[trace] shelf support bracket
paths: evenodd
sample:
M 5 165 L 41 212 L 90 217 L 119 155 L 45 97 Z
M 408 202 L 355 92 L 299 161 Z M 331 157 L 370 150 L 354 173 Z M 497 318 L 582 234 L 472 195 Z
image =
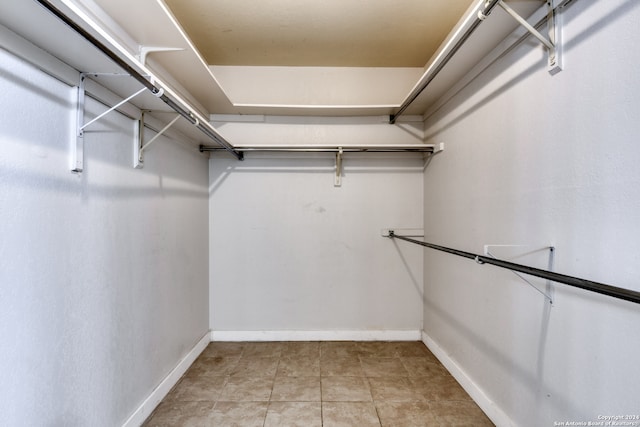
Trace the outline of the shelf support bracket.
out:
M 80 84 L 76 88 L 76 131 L 70 146 L 71 155 L 70 166 L 72 173 L 80 173 L 83 171 L 84 155 L 84 132 L 81 125 L 84 121 L 85 91 L 85 74 L 80 74 Z
M 147 90 L 147 88 L 143 88 L 131 95 L 117 104 L 111 107 L 107 110 L 94 118 L 88 122 L 84 124 L 79 127 L 79 132 L 81 132 L 87 127 L 105 116 L 115 110 L 135 97 L 139 95 Z M 84 93 L 83 94 L 83 99 L 84 97 Z M 84 89 L 83 87 L 83 93 Z
M 554 4 L 555 0 L 547 0 L 547 15 L 548 39 L 543 35 L 507 4 L 503 0 L 499 0 L 498 5 L 511 16 L 531 34 L 539 40 L 546 48 L 548 52 L 548 72 L 553 76 L 562 70 L 561 51 L 560 46 L 560 16 L 556 14 Z
M 335 176 L 334 187 L 340 187 L 342 182 L 342 164 L 343 148 L 339 147 L 337 152 L 336 153 L 335 172 Z
M 146 61 L 147 57 L 150 53 L 159 52 L 182 51 L 186 50 L 183 48 L 165 47 L 143 46 L 139 46 L 139 56 L 140 62 L 144 65 L 146 65 Z
M 144 127 L 145 123 L 144 121 L 145 109 L 141 113 L 141 118 L 137 122 L 137 126 L 138 128 L 136 134 L 137 136 L 134 142 L 134 168 L 141 169 L 144 164 L 144 159 L 143 155 L 145 150 L 169 129 L 182 116 L 178 115 L 147 142 L 144 142 Z
M 117 77 L 122 76 L 128 76 L 128 74 L 102 73 L 80 73 L 80 83 L 77 88 L 76 105 L 76 131 L 74 139 L 71 144 L 71 171 L 75 173 L 82 173 L 84 166 L 84 133 L 86 128 L 129 101 L 147 90 L 148 88 L 144 87 L 120 102 L 108 109 L 91 120 L 85 123 L 85 103 L 86 97 L 85 84 L 87 76 L 113 76 Z M 136 131 L 136 143 L 140 131 Z

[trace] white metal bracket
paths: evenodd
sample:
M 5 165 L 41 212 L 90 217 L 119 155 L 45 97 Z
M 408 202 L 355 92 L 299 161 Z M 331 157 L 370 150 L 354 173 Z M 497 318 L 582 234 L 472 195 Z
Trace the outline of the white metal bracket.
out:
M 134 168 L 141 169 L 144 164 L 144 159 L 143 155 L 145 150 L 170 128 L 182 116 L 178 115 L 147 142 L 144 142 L 144 129 L 145 123 L 144 119 L 145 113 L 149 110 L 142 110 L 140 120 L 137 121 L 136 138 L 134 142 Z
M 343 148 L 339 147 L 337 153 L 336 151 L 335 173 L 335 177 L 334 186 L 336 187 L 340 187 L 342 182 L 342 164 Z
M 548 52 L 548 71 L 552 76 L 562 71 L 561 38 L 560 14 L 556 14 L 556 9 L 554 5 L 555 0 L 547 0 L 547 15 L 548 39 L 544 36 L 513 9 L 502 0 L 499 0 L 498 4 L 502 9 L 510 15 L 530 33 L 540 41 L 546 48 Z
M 84 149 L 84 132 L 81 125 L 84 121 L 85 89 L 85 75 L 81 74 L 79 87 L 76 87 L 76 131 L 70 146 L 70 155 L 71 153 L 70 165 L 71 171 L 75 173 L 80 173 L 83 171 Z
M 412 228 L 385 228 L 380 230 L 381 236 L 384 237 L 390 237 L 392 232 L 405 237 L 424 237 L 424 229 Z
M 85 101 L 86 97 L 85 88 L 85 83 L 87 76 L 128 76 L 128 74 L 92 73 L 80 73 L 80 83 L 77 88 L 76 115 L 76 132 L 71 145 L 71 171 L 75 173 L 82 173 L 84 166 L 84 136 L 85 128 L 94 123 L 140 94 L 148 89 L 143 88 L 105 111 L 86 123 L 84 121 L 85 117 Z
M 510 270 L 510 271 L 546 298 L 552 306 L 553 305 L 554 291 L 553 283 L 549 280 L 546 281 L 546 287 L 544 292 L 536 286 L 523 275 L 516 271 Z M 498 258 L 492 254 L 490 248 L 495 247 L 501 247 L 514 248 L 519 247 L 523 248 L 527 247 L 531 248 L 531 246 L 523 245 L 484 245 L 484 254 L 492 258 Z M 549 249 L 547 271 L 553 271 L 554 265 L 555 246 L 544 246 L 543 249 Z
M 147 57 L 150 53 L 158 52 L 181 51 L 185 50 L 184 48 L 166 47 L 143 46 L 139 46 L 139 56 L 140 62 L 144 65 L 146 65 L 146 61 Z
M 552 76 L 563 70 L 562 51 L 562 38 L 561 40 L 562 32 L 562 15 L 555 6 L 556 0 L 547 0 L 547 23 L 549 38 L 553 47 L 549 52 L 548 65 L 547 69 Z

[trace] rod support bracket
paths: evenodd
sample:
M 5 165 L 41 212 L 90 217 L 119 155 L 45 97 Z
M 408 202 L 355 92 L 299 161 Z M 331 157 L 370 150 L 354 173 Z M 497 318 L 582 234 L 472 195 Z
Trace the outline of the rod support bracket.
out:
M 92 124 L 98 121 L 121 106 L 147 90 L 146 86 L 136 92 L 85 123 L 86 77 L 99 77 L 103 76 L 112 77 L 129 76 L 128 74 L 114 73 L 80 73 L 80 82 L 76 89 L 76 115 L 75 134 L 71 143 L 70 150 L 71 158 L 70 163 L 71 172 L 75 173 L 79 173 L 83 172 L 84 166 L 84 139 L 85 129 Z M 139 146 L 141 139 L 141 128 L 140 123 L 136 123 L 136 128 L 134 134 L 134 147 Z
M 336 152 L 335 173 L 335 177 L 334 186 L 336 187 L 340 187 L 342 183 L 342 171 L 343 149 L 342 147 L 338 147 L 338 151 Z
M 142 110 L 140 119 L 136 121 L 136 135 L 137 137 L 134 143 L 134 168 L 141 169 L 144 165 L 144 159 L 143 155 L 145 150 L 161 136 L 183 116 L 178 115 L 163 128 L 159 131 L 148 141 L 144 142 L 144 129 L 145 123 L 144 119 L 145 115 L 150 110 Z
M 548 56 L 548 63 L 547 70 L 552 76 L 563 70 L 562 39 L 562 15 L 555 6 L 556 0 L 547 0 L 547 25 L 549 38 L 553 48 L 549 49 Z
M 498 4 L 505 12 L 511 16 L 532 35 L 542 43 L 546 49 L 548 57 L 547 68 L 548 72 L 553 76 L 562 70 L 562 60 L 560 45 L 560 15 L 556 13 L 555 0 L 546 0 L 547 10 L 547 26 L 548 38 L 541 34 L 535 27 L 530 24 L 503 0 L 498 0 Z
M 84 155 L 84 132 L 83 128 L 85 104 L 85 81 L 86 75 L 83 73 L 80 74 L 80 82 L 76 88 L 76 116 L 75 131 L 70 146 L 70 168 L 72 173 L 80 173 L 83 171 Z
M 485 245 L 483 252 L 485 256 L 495 259 L 497 259 L 491 251 L 491 247 L 512 248 L 527 248 L 524 250 L 536 252 L 540 250 L 549 250 L 547 265 L 548 271 L 553 272 L 554 262 L 554 254 L 555 246 L 543 246 L 540 248 L 528 245 Z M 553 282 L 549 280 L 546 281 L 546 287 L 544 292 L 537 286 L 517 271 L 509 270 L 532 288 L 544 296 L 548 300 L 551 305 L 553 305 L 554 291 Z

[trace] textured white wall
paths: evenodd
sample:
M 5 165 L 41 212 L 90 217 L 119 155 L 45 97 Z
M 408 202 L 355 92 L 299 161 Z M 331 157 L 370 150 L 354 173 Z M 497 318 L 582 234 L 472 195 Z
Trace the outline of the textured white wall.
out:
M 545 70 L 545 54 L 533 41 L 502 58 L 425 122 L 426 141 L 445 141 L 447 150 L 434 158 L 425 171 L 425 233 L 432 242 L 481 254 L 484 244 L 556 245 L 556 271 L 640 291 L 640 174 L 637 163 L 640 158 L 640 82 L 638 78 L 640 51 L 637 47 L 640 2 L 615 0 L 603 2 L 578 1 L 564 13 L 565 71 L 551 78 Z M 637 305 L 556 284 L 555 303 L 551 309 L 542 296 L 508 272 L 442 253 L 425 250 L 425 295 L 424 330 L 502 411 L 515 425 L 538 427 L 566 421 L 597 421 L 600 415 L 640 414 L 638 400 L 640 337 L 640 311 Z M 546 268 L 544 256 L 537 252 L 514 261 Z M 502 249 L 500 253 L 509 258 L 519 251 Z M 544 281 L 533 279 L 543 289 Z
M 211 69 L 233 104 L 295 105 L 399 105 L 425 70 L 421 67 L 407 68 L 395 67 L 389 68 L 323 67 L 225 66 L 212 66 Z
M 211 329 L 215 331 L 365 331 L 420 331 L 422 322 L 422 255 L 419 248 L 399 247 L 379 234 L 386 227 L 422 228 L 422 157 L 345 154 L 343 187 L 334 187 L 334 155 L 281 155 L 277 156 L 250 154 L 244 162 L 214 157 L 210 162 L 210 223 Z M 261 133 L 281 143 L 336 143 L 337 138 L 353 143 L 419 142 L 422 135 L 422 123 L 395 128 L 395 134 L 385 133 L 392 127 L 384 123 L 374 124 L 356 119 L 342 119 L 329 126 L 327 118 L 287 119 L 288 124 L 271 117 L 268 123 L 254 124 L 232 123 L 220 127 L 225 136 L 244 143 L 259 143 Z
M 9 426 L 45 425 L 120 426 L 208 330 L 208 276 L 207 159 L 163 138 L 146 155 L 145 170 L 132 169 L 132 121 L 114 112 L 86 132 L 85 172 L 81 175 L 70 174 L 68 145 L 72 116 L 71 89 L 0 50 L 0 266 L 0 423 Z M 89 100 L 89 115 L 106 109 Z

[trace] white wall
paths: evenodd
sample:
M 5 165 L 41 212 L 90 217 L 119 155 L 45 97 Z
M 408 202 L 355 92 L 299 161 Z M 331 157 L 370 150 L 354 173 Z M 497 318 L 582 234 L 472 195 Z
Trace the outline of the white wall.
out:
M 208 331 L 208 275 L 207 160 L 198 153 L 163 138 L 147 152 L 144 170 L 132 169 L 133 121 L 114 112 L 86 132 L 85 173 L 77 175 L 70 173 L 68 144 L 73 114 L 72 89 L 0 50 L 0 277 L 0 418 L 5 426 L 31 425 L 120 426 L 152 391 Z M 106 108 L 90 100 L 87 107 L 89 116 Z
M 304 105 L 317 106 L 350 105 L 361 106 L 365 105 L 384 106 L 399 105 L 425 71 L 422 67 L 407 68 L 403 67 L 306 67 L 246 66 L 210 66 L 211 69 L 233 104 L 240 105 L 276 105 L 281 106 Z
M 428 241 L 481 254 L 484 244 L 525 244 L 534 249 L 551 244 L 556 246 L 556 271 L 639 291 L 640 239 L 640 144 L 640 97 L 638 33 L 640 2 L 613 0 L 603 2 L 577 1 L 564 14 L 565 70 L 552 78 L 545 70 L 545 53 L 532 41 L 496 63 L 425 121 L 426 142 L 445 141 L 446 151 L 432 159 L 425 172 L 425 231 Z M 498 408 L 499 423 L 539 427 L 567 421 L 598 421 L 598 416 L 639 414 L 638 398 L 640 338 L 638 305 L 556 284 L 555 301 L 551 309 L 542 296 L 507 271 L 429 250 L 425 252 L 425 292 L 424 331 L 438 347 Z M 543 268 L 547 267 L 541 252 L 514 260 Z M 495 250 L 509 258 L 523 249 Z M 532 279 L 542 289 L 544 281 Z
M 423 160 L 421 156 L 345 154 L 343 186 L 334 188 L 334 158 L 333 154 L 271 155 L 248 154 L 246 161 L 240 162 L 215 156 L 210 162 L 210 310 L 210 326 L 216 336 L 231 339 L 249 338 L 280 339 L 396 338 L 409 337 L 418 338 L 422 323 L 422 255 L 419 248 L 400 247 L 380 235 L 381 229 L 387 227 L 422 228 L 422 184 Z M 262 123 L 219 123 L 221 133 L 238 144 L 265 143 L 418 143 L 422 136 L 422 123 L 406 124 L 395 128 L 377 119 L 337 118 L 268 118 Z

